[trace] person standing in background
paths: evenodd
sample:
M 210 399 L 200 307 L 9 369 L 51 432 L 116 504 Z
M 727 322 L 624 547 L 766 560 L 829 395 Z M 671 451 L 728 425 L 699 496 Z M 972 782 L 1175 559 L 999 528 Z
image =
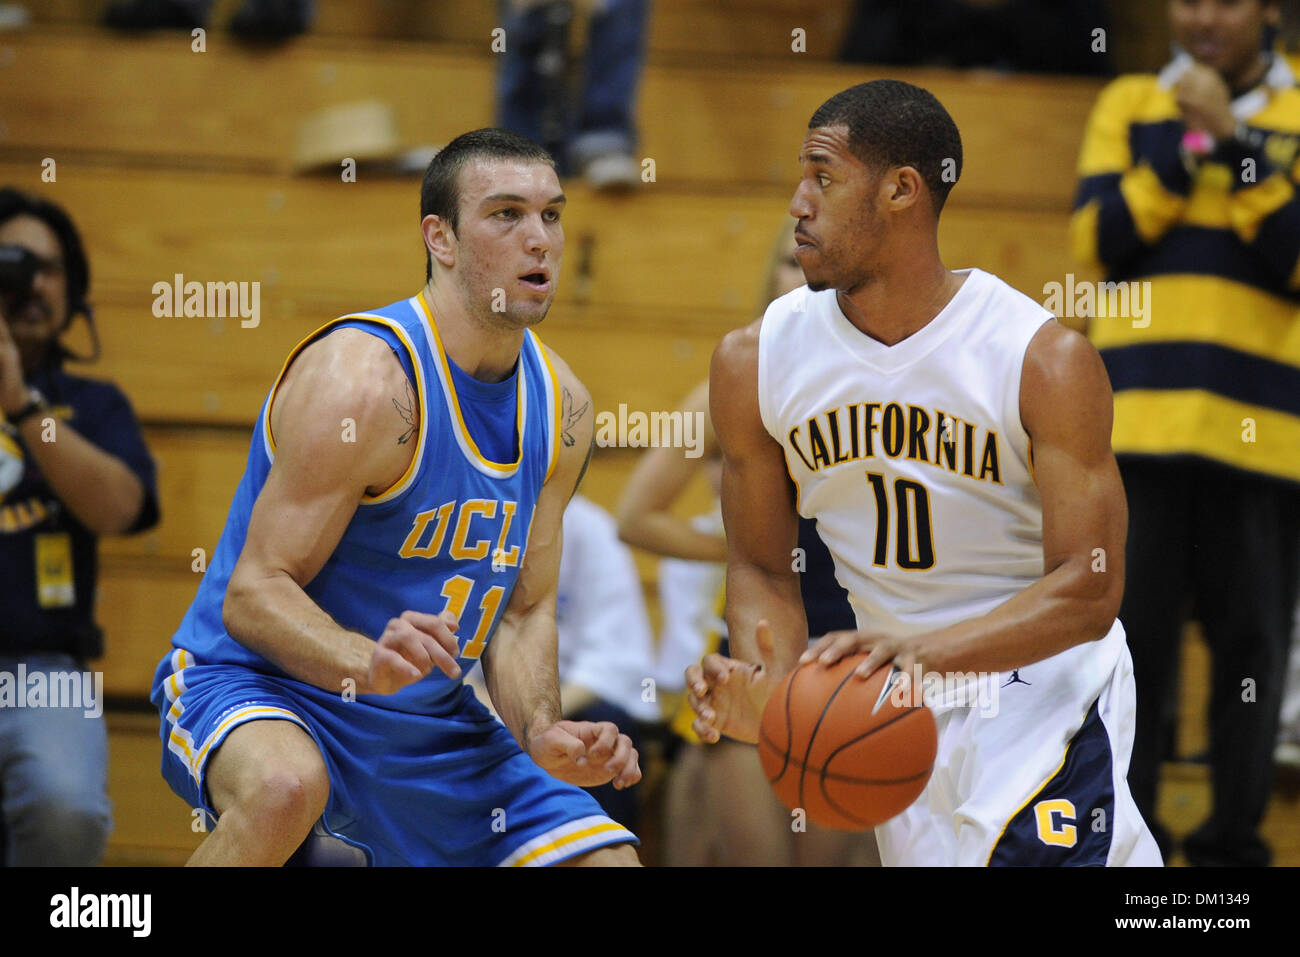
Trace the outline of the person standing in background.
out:
M 555 156 L 562 176 L 582 175 L 590 187 L 598 189 L 628 188 L 639 182 L 640 167 L 633 155 L 636 142 L 634 107 L 644 56 L 649 0 L 585 0 L 590 17 L 579 91 L 571 98 L 568 81 L 568 35 L 575 5 L 571 0 L 500 0 L 506 40 L 497 79 L 498 124 L 542 144 Z
M 62 367 L 69 354 L 57 340 L 78 314 L 88 317 L 89 266 L 75 225 L 64 210 L 49 202 L 8 188 L 0 189 L 0 487 L 0 670 L 24 696 L 34 675 L 44 675 L 52 696 L 38 707 L 0 695 L 0 861 L 7 865 L 89 866 L 100 862 L 113 823 L 107 789 L 107 735 L 102 714 L 102 683 L 85 670 L 87 660 L 102 654 L 102 637 L 94 619 L 99 537 L 145 531 L 159 521 L 154 466 L 128 399 L 115 385 L 68 374 Z M 57 686 L 80 691 L 79 701 L 54 700 Z
M 1102 91 L 1087 127 L 1079 165 L 1080 182 L 1070 229 L 1073 255 L 1145 302 L 1145 316 L 1104 315 L 1111 307 L 1100 297 L 1088 334 L 1103 358 L 1115 396 L 1114 445 L 1128 498 L 1127 586 L 1120 615 L 1129 632 L 1138 692 L 1136 732 L 1129 778 L 1135 800 L 1167 858 L 1174 842 L 1156 818 L 1158 776 L 1166 740 L 1164 716 L 1176 681 L 1179 643 L 1188 598 L 1204 629 L 1212 660 L 1210 713 L 1212 814 L 1183 844 L 1190 864 L 1266 865 L 1272 853 L 1258 832 L 1269 796 L 1290 625 L 1300 573 L 1300 324 L 1300 88 L 1287 60 L 1273 51 L 1278 0 L 1173 0 L 1168 8 L 1179 53 L 1157 76 L 1121 76 Z

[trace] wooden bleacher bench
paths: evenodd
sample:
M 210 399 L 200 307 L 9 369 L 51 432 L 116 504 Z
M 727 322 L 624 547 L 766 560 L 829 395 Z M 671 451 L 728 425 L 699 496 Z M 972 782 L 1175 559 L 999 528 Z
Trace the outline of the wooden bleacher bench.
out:
M 338 313 L 384 304 L 419 287 L 422 270 L 416 220 L 417 186 L 409 180 L 349 184 L 275 176 L 63 167 L 57 186 L 41 186 L 31 167 L 0 163 L 0 180 L 51 193 L 76 215 L 90 249 L 104 357 L 98 372 L 121 383 L 144 416 L 153 420 L 245 425 L 252 420 L 285 355 L 298 340 Z M 757 318 L 760 276 L 789 197 L 770 190 L 704 197 L 649 187 L 637 198 L 608 198 L 574 186 L 566 223 L 566 251 L 559 297 L 538 334 L 564 356 L 588 385 L 599 407 L 670 408 L 707 370 L 709 354 L 726 331 Z M 941 247 L 951 266 L 980 265 L 1041 301 L 1043 284 L 1073 269 L 1066 251 L 1066 217 L 1057 211 L 977 210 L 953 200 L 941 224 Z M 173 284 L 175 274 L 197 282 L 259 282 L 259 325 L 244 329 L 241 320 L 154 316 L 155 283 Z
M 412 143 L 444 143 L 459 132 L 492 123 L 494 55 L 455 48 L 307 37 L 272 55 L 251 52 L 214 33 L 207 54 L 192 53 L 186 35 L 122 39 L 98 30 L 33 30 L 0 39 L 13 54 L 7 72 L 7 154 L 71 159 L 111 157 L 120 167 L 287 171 L 299 119 L 320 108 L 376 97 L 393 105 L 403 138 Z M 783 70 L 763 62 L 649 63 L 638 102 L 639 155 L 655 158 L 657 183 L 674 187 L 711 185 L 716 189 L 792 185 L 798 146 L 809 116 L 827 97 L 851 84 L 887 75 L 926 86 L 945 103 L 962 131 L 966 161 L 959 196 L 980 207 L 1068 211 L 1075 187 L 1075 168 L 1084 125 L 1101 86 L 1098 80 L 832 65 L 790 55 Z

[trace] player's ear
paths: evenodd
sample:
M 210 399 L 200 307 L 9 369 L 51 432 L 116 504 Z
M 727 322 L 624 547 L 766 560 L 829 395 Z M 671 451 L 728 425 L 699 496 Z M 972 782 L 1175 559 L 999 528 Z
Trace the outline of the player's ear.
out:
M 457 239 L 449 222 L 434 214 L 430 214 L 424 217 L 420 224 L 425 243 L 432 257 L 445 267 L 452 268 L 456 263 Z
M 923 191 L 923 182 L 918 171 L 913 166 L 901 166 L 890 168 L 882 179 L 885 201 L 892 210 L 900 211 L 916 204 Z

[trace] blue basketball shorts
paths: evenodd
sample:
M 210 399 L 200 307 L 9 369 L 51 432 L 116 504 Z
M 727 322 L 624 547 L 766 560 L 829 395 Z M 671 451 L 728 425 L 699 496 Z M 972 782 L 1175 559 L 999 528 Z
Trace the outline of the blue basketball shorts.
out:
M 202 664 L 189 651 L 175 649 L 157 666 L 151 698 L 161 715 L 162 773 L 174 792 L 216 822 L 204 778 L 210 759 L 233 729 L 250 720 L 283 720 L 295 723 L 314 738 L 328 770 L 331 791 L 319 825 L 328 833 L 364 851 L 371 865 L 550 865 L 612 843 L 637 843 L 634 835 L 608 817 L 585 791 L 552 777 L 522 751 L 509 731 L 463 685 L 454 711 L 438 716 L 394 711 L 339 696 L 307 684 L 234 665 Z

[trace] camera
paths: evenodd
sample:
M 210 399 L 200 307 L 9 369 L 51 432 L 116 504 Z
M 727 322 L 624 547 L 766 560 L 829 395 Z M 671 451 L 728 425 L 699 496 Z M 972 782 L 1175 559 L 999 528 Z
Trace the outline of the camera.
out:
M 41 267 L 41 259 L 29 249 L 18 245 L 0 245 L 0 303 L 13 310 L 17 309 L 31 296 L 35 278 Z

